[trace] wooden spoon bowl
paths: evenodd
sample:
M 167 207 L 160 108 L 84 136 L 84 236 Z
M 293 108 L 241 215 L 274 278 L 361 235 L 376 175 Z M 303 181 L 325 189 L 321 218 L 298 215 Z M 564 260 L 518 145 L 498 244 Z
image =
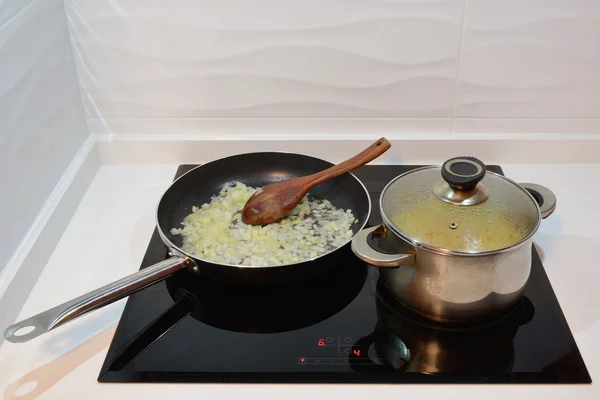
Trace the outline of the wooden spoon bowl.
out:
M 249 225 L 265 225 L 276 221 L 292 211 L 312 188 L 326 181 L 353 170 L 368 163 L 382 154 L 390 148 L 391 144 L 385 138 L 381 138 L 357 155 L 341 163 L 320 172 L 311 175 L 284 180 L 272 183 L 258 189 L 255 193 L 246 203 L 242 211 L 242 221 Z

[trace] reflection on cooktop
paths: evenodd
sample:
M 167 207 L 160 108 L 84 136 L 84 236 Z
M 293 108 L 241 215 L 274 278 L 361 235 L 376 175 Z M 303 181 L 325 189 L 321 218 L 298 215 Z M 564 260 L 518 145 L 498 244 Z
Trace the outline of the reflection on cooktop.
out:
M 590 378 L 536 251 L 533 249 L 531 277 L 522 300 L 509 316 L 487 327 L 436 324 L 415 315 L 398 304 L 390 293 L 378 284 L 378 270 L 366 265 L 352 254 L 349 244 L 323 263 L 323 275 L 311 280 L 285 286 L 254 288 L 231 286 L 178 274 L 138 292 L 129 297 L 98 379 L 102 382 L 198 382 L 297 383 L 550 383 L 590 383 Z M 377 204 L 382 189 L 392 178 L 416 166 L 364 166 L 354 172 L 369 190 L 373 206 L 368 226 L 382 223 Z M 168 251 L 155 230 L 140 268 L 165 260 Z M 180 166 L 178 176 L 193 166 Z M 501 173 L 500 167 L 490 166 L 488 170 Z
M 175 302 L 188 298 L 192 306 L 190 310 L 191 316 L 200 322 L 221 329 L 249 333 L 275 333 L 296 330 L 315 324 L 334 315 L 346 307 L 360 292 L 367 276 L 367 266 L 350 262 L 343 262 L 322 276 L 296 284 L 286 285 L 279 287 L 267 287 L 261 288 L 227 285 L 208 280 L 190 280 L 186 274 L 179 274 L 166 282 L 167 289 Z
M 368 271 L 366 265 L 352 262 L 351 254 L 343 251 L 339 259 L 339 265 L 329 269 L 321 276 L 293 284 L 259 287 L 239 286 L 199 277 L 191 280 L 184 270 L 165 280 L 166 289 L 175 303 L 119 349 L 112 368 L 119 368 L 131 361 L 184 318 L 189 315 L 199 323 L 228 331 L 244 333 L 278 333 L 300 329 L 317 323 L 334 315 L 346 307 L 357 296 L 364 286 Z
M 414 325 L 430 330 L 459 332 L 463 333 L 470 332 L 476 335 L 484 335 L 491 331 L 496 331 L 509 324 L 524 325 L 532 320 L 535 312 L 535 308 L 529 299 L 525 296 L 506 314 L 497 318 L 483 322 L 440 322 L 429 319 L 414 312 L 409 309 L 399 300 L 394 296 L 392 292 L 381 279 L 373 283 L 375 292 L 376 290 L 378 303 L 384 304 L 389 313 L 394 315 L 395 318 L 409 322 Z
M 431 374 L 452 371 L 456 373 L 488 375 L 501 372 L 508 373 L 512 368 L 514 360 L 514 349 L 513 340 L 519 328 L 527 324 L 533 319 L 535 311 L 532 302 L 524 296 L 514 309 L 503 318 L 490 323 L 486 326 L 479 327 L 443 324 L 425 319 L 411 312 L 398 302 L 383 283 L 378 282 L 376 308 L 378 316 L 378 322 L 372 333 L 358 341 L 356 349 L 369 349 L 374 346 L 378 359 L 384 362 L 378 362 L 378 369 L 363 367 L 375 363 L 371 359 L 369 350 L 362 351 L 364 363 L 352 363 L 357 371 L 373 373 L 383 371 L 392 371 L 419 372 Z M 359 358 L 354 351 L 350 357 Z

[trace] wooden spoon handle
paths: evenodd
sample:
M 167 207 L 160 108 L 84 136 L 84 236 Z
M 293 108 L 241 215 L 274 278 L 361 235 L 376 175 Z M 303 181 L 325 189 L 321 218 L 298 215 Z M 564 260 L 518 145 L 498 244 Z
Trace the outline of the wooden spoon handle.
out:
M 391 145 L 386 138 L 382 137 L 360 153 L 338 164 L 320 172 L 310 175 L 310 186 L 313 187 L 325 181 L 343 174 L 366 164 L 379 156 L 389 149 Z

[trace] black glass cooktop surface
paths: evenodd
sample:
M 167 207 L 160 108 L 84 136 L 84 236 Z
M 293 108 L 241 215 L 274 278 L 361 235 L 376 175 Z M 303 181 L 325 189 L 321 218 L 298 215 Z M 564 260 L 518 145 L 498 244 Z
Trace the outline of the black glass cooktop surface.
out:
M 355 257 L 348 245 L 337 252 L 336 264 L 322 276 L 302 283 L 271 288 L 252 289 L 228 286 L 191 278 L 184 270 L 129 297 L 98 378 L 100 382 L 174 382 L 316 383 L 590 383 L 591 380 L 537 253 L 534 248 L 531 277 L 523 297 L 515 309 L 505 318 L 493 325 L 477 329 L 432 325 L 404 310 L 378 281 L 378 272 Z M 378 203 L 380 192 L 391 179 L 415 166 L 365 166 L 354 172 L 369 190 L 373 206 L 369 226 L 381 223 Z M 166 248 L 155 230 L 141 265 L 144 268 L 169 257 Z M 182 165 L 177 172 L 177 177 L 194 166 Z M 502 173 L 499 167 L 490 165 L 489 170 Z

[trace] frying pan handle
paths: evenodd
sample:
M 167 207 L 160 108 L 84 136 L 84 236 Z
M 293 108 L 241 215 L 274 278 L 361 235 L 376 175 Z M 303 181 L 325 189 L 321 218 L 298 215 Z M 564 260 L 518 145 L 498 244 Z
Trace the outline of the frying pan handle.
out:
M 26 342 L 43 334 L 59 326 L 67 323 L 85 314 L 117 301 L 159 281 L 185 267 L 191 267 L 195 265 L 194 261 L 186 257 L 175 256 L 151 266 L 71 300 L 8 327 L 4 332 L 5 339 L 11 342 L 18 343 Z M 17 332 L 24 328 L 34 328 L 29 332 L 22 334 Z
M 366 262 L 374 266 L 382 268 L 396 268 L 400 266 L 414 264 L 415 260 L 414 254 L 407 253 L 405 254 L 387 254 L 379 251 L 370 246 L 368 240 L 371 235 L 379 231 L 380 232 L 385 229 L 383 225 L 379 225 L 377 226 L 365 229 L 356 234 L 352 241 L 351 248 L 357 257 Z

